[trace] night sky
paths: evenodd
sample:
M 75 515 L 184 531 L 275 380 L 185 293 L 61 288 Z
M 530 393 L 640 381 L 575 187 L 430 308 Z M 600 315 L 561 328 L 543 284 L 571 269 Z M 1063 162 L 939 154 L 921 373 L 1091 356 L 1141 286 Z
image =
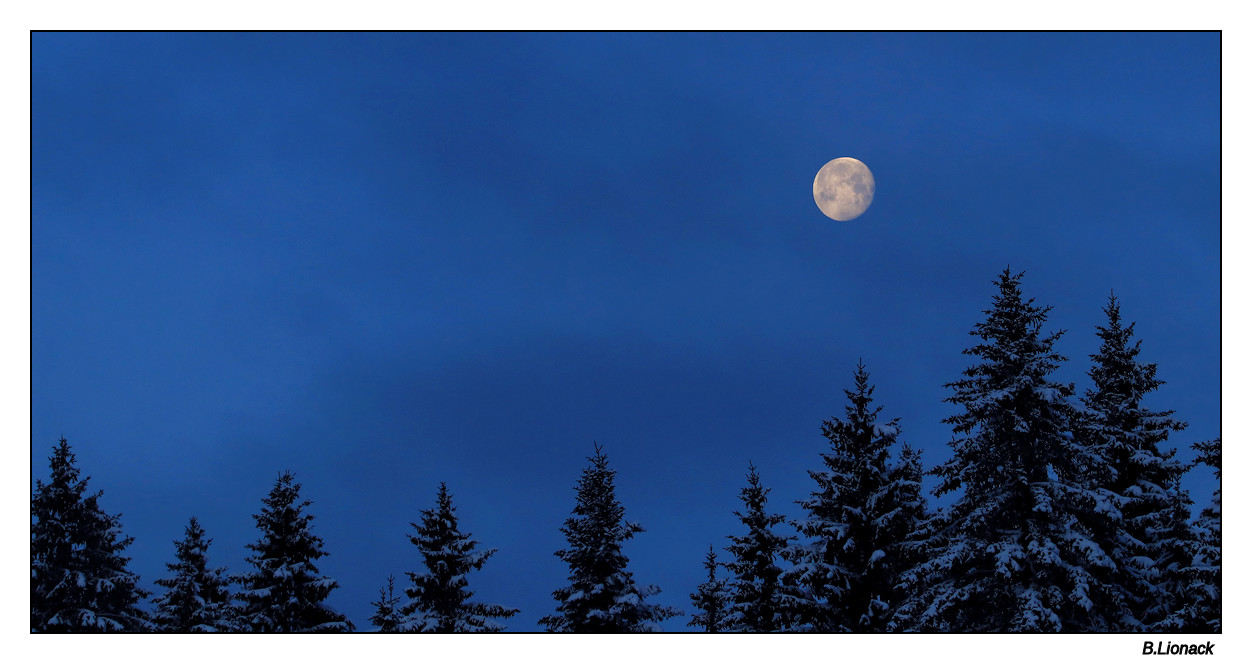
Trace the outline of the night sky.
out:
M 193 514 L 214 540 L 209 561 L 240 573 L 262 501 L 283 469 L 295 472 L 329 554 L 319 567 L 341 584 L 328 601 L 364 630 L 386 576 L 422 570 L 409 527 L 447 481 L 464 529 L 497 554 L 469 580 L 478 600 L 521 608 L 509 629 L 530 631 L 557 606 L 549 593 L 567 582 L 559 528 L 574 506 L 574 484 L 598 441 L 609 455 L 627 517 L 647 529 L 625 548 L 637 581 L 662 587 L 656 600 L 688 611 L 707 547 L 743 530 L 733 513 L 750 461 L 759 469 L 774 510 L 795 517 L 826 445 L 820 422 L 842 413 L 858 358 L 868 366 L 878 402 L 930 468 L 949 458 L 946 389 L 971 362 L 963 353 L 1005 267 L 1024 272 L 1024 294 L 1053 307 L 1046 330 L 1067 330 L 1056 348 L 1071 360 L 1057 376 L 1082 390 L 1111 290 L 1165 384 L 1147 403 L 1191 424 L 1170 441 L 1190 461 L 1190 443 L 1221 435 L 1221 53 L 1218 33 L 915 33 L 35 34 L 31 38 L 31 478 L 46 478 L 52 445 L 65 435 L 107 512 L 121 513 L 134 569 L 151 589 Z M 811 196 L 816 170 L 836 156 L 857 157 L 873 170 L 878 189 L 869 211 L 850 223 L 825 218 Z M 1216 482 L 1204 468 L 1187 476 L 1196 504 L 1206 505 Z M 665 630 L 686 630 L 686 616 L 665 623 Z

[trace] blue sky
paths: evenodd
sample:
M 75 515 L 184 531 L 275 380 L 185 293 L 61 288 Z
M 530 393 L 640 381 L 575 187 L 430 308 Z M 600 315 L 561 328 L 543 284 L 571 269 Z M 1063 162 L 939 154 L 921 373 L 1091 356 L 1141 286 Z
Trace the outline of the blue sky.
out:
M 627 548 L 637 580 L 663 588 L 657 599 L 687 610 L 708 545 L 725 546 L 749 461 L 757 464 L 776 510 L 795 517 L 823 447 L 821 420 L 840 414 L 858 357 L 868 366 L 884 416 L 901 418 L 903 436 L 933 466 L 949 457 L 945 383 L 960 378 L 966 348 L 1004 266 L 1025 271 L 1024 293 L 1053 308 L 1048 328 L 1067 330 L 1057 348 L 1071 360 L 1058 376 L 1083 388 L 1103 304 L 1113 290 L 1165 384 L 1149 403 L 1191 424 L 1172 440 L 1190 460 L 1189 443 L 1220 436 L 1221 207 L 1220 38 L 1216 33 L 919 33 L 35 34 L 31 54 L 31 478 L 44 477 L 51 446 L 63 434 L 135 542 L 129 550 L 146 585 L 160 577 L 189 516 L 197 515 L 212 538 L 214 561 L 240 572 L 260 501 L 283 469 L 297 473 L 329 553 L 321 569 L 341 582 L 330 602 L 365 627 L 380 584 L 421 566 L 405 534 L 446 480 L 465 528 L 498 553 L 470 582 L 480 598 L 523 609 L 509 626 L 527 631 L 556 607 L 549 593 L 565 582 L 559 527 L 574 504 L 573 486 L 596 440 L 610 456 L 627 516 L 647 528 Z M 812 177 L 828 159 L 853 155 L 874 170 L 878 193 L 864 216 L 844 224 L 826 219 L 812 202 Z M 1204 470 L 1188 477 L 1199 504 L 1215 486 Z

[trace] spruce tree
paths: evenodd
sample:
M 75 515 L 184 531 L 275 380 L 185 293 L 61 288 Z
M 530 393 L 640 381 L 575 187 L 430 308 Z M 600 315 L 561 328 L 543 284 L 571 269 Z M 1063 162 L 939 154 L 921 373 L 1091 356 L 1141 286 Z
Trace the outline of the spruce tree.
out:
M 794 525 L 806 540 L 791 547 L 788 555 L 796 565 L 785 574 L 788 583 L 799 587 L 798 620 L 803 629 L 825 632 L 878 632 L 893 629 L 892 610 L 898 601 L 896 586 L 902 571 L 909 565 L 906 542 L 924 515 L 916 453 L 905 446 L 900 462 L 892 465 L 889 452 L 899 433 L 898 418 L 879 424 L 880 407 L 873 406 L 873 388 L 863 362 L 858 364 L 854 377 L 855 389 L 844 391 L 850 403 L 845 407 L 846 420 L 833 419 L 823 422 L 822 432 L 831 446 L 822 456 L 824 470 L 808 472 L 819 488 L 807 499 L 798 502 L 808 515 Z
M 717 633 L 725 630 L 729 604 L 729 599 L 726 580 L 718 578 L 717 571 L 719 565 L 712 545 L 710 545 L 704 565 L 708 575 L 707 581 L 698 586 L 696 592 L 690 595 L 696 611 L 688 625 L 699 628 L 706 633 Z
M 205 531 L 193 515 L 186 526 L 184 539 L 175 542 L 176 558 L 174 563 L 166 563 L 166 568 L 174 574 L 171 578 L 155 580 L 156 585 L 168 589 L 163 595 L 155 600 L 156 609 L 152 618 L 160 631 L 182 633 L 239 631 L 235 621 L 228 578 L 224 568 L 209 568 L 207 561 L 207 549 L 212 540 L 205 537 Z
M 1180 632 L 1220 633 L 1222 629 L 1221 610 L 1221 438 L 1214 440 L 1194 443 L 1193 448 L 1198 452 L 1195 465 L 1206 465 L 1213 469 L 1219 484 L 1209 505 L 1203 508 L 1193 524 L 1193 545 L 1190 561 L 1178 570 L 1183 600 L 1173 615 L 1162 628 Z
M 66 438 L 61 438 L 49 459 L 51 472 L 48 484 L 36 478 L 31 508 L 31 632 L 130 632 L 151 630 L 152 624 L 138 603 L 149 594 L 138 586 L 138 576 L 127 569 L 129 558 L 122 553 L 134 540 L 122 534 L 119 515 L 106 514 L 99 506 L 100 491 L 93 494 L 87 492 L 88 477 L 81 477 Z
M 238 578 L 242 588 L 237 596 L 242 600 L 241 621 L 246 630 L 263 633 L 350 632 L 353 627 L 346 617 L 324 604 L 331 591 L 338 587 L 337 582 L 320 574 L 315 562 L 325 556 L 322 539 L 309 531 L 313 516 L 305 511 L 312 501 L 299 499 L 300 486 L 291 472 L 283 472 L 263 502 L 264 506 L 260 513 L 253 516 L 261 533 L 258 541 L 247 546 L 254 554 L 246 559 L 254 569 Z
M 495 550 L 476 551 L 477 542 L 459 531 L 455 509 L 445 483 L 440 483 L 435 508 L 422 511 L 421 524 L 412 523 L 417 535 L 409 535 L 410 541 L 418 548 L 427 572 L 421 574 L 408 572 L 412 585 L 405 593 L 412 601 L 401 609 L 415 631 L 442 633 L 469 632 L 497 632 L 503 630 L 504 625 L 492 619 L 513 617 L 519 610 L 496 605 L 469 601 L 474 593 L 468 589 L 467 573 L 480 569 Z
M 783 515 L 766 512 L 769 489 L 762 486 L 759 474 L 754 465 L 749 464 L 748 486 L 741 490 L 740 497 L 744 504 L 744 510 L 735 512 L 748 531 L 745 535 L 729 536 L 731 543 L 726 549 L 734 558 L 725 565 L 731 574 L 731 604 L 727 622 L 727 631 L 760 633 L 785 631 L 792 625 L 794 612 L 793 593 L 785 586 L 781 577 L 783 571 L 778 563 L 792 538 L 775 532 L 774 528 L 785 521 Z
M 1192 537 L 1188 526 L 1190 501 L 1180 485 L 1185 466 L 1174 459 L 1174 450 L 1161 448 L 1171 432 L 1183 430 L 1186 425 L 1170 418 L 1172 411 L 1157 412 L 1143 406 L 1144 397 L 1164 383 L 1156 377 L 1156 365 L 1139 360 L 1141 340 L 1134 340 L 1134 322 L 1123 326 L 1118 301 L 1111 294 L 1105 309 L 1108 324 L 1096 327 L 1101 344 L 1088 373 L 1094 386 L 1084 394 L 1080 433 L 1084 443 L 1097 454 L 1101 463 L 1087 473 L 1094 484 L 1110 493 L 1117 510 L 1107 530 L 1095 532 L 1102 547 L 1119 565 L 1112 581 L 1123 609 L 1120 624 L 1109 626 L 1127 630 L 1162 628 L 1183 602 L 1177 569 L 1189 563 Z
M 947 385 L 954 393 L 946 400 L 962 410 L 944 421 L 953 426 L 952 458 L 932 471 L 941 478 L 936 495 L 962 490 L 951 507 L 929 523 L 923 559 L 906 577 L 911 595 L 900 611 L 916 630 L 953 632 L 1016 631 L 1041 632 L 1107 630 L 1115 626 L 1119 611 L 1109 580 L 1116 566 L 1092 536 L 1113 517 L 1109 497 L 1083 483 L 1081 474 L 1099 461 L 1073 437 L 1072 385 L 1057 383 L 1049 377 L 1065 359 L 1052 349 L 1061 332 L 1045 335 L 1041 332 L 1049 310 L 1022 298 L 1020 276 L 1006 269 L 997 281 L 998 291 L 985 319 L 970 333 L 980 341 L 964 352 L 978 359 L 962 379 Z
M 553 597 L 559 602 L 557 613 L 540 619 L 539 623 L 551 632 L 600 633 L 648 632 L 655 630 L 655 623 L 680 614 L 672 608 L 646 602 L 646 598 L 660 591 L 654 586 L 638 586 L 628 568 L 628 559 L 622 551 L 622 544 L 644 530 L 639 524 L 624 520 L 624 509 L 615 496 L 615 471 L 609 468 L 607 457 L 597 443 L 590 465 L 584 470 L 576 488 L 577 496 L 574 511 L 561 528 L 568 546 L 555 554 L 569 566 L 568 585 L 553 592 Z
M 1141 624 L 1153 631 L 1178 633 L 1179 632 L 1209 631 L 1191 623 L 1198 606 L 1203 604 L 1205 598 L 1195 584 L 1194 559 L 1202 546 L 1191 518 L 1192 500 L 1179 479 L 1172 485 L 1164 488 L 1169 500 L 1158 512 L 1162 524 L 1159 531 L 1150 531 L 1149 535 L 1157 555 L 1153 565 L 1148 568 L 1147 580 L 1149 587 L 1157 593 L 1155 600 L 1144 603 L 1142 613 L 1133 616 L 1137 620 L 1129 624 Z
M 920 561 L 924 548 L 919 537 L 930 517 L 922 488 L 923 471 L 919 451 L 906 443 L 901 445 L 897 462 L 889 469 L 887 483 L 874 502 L 874 508 L 878 513 L 877 534 L 884 547 L 879 549 L 884 554 L 874 561 L 879 587 L 874 615 L 862 624 L 866 631 L 896 632 L 903 629 L 906 623 L 898 613 L 901 606 L 911 598 L 906 590 L 907 580 L 906 573 Z
M 371 603 L 376 609 L 369 622 L 377 627 L 380 633 L 396 633 L 407 631 L 404 618 L 399 606 L 400 596 L 396 595 L 394 585 L 395 579 L 394 575 L 389 575 L 386 587 L 380 589 L 379 600 Z

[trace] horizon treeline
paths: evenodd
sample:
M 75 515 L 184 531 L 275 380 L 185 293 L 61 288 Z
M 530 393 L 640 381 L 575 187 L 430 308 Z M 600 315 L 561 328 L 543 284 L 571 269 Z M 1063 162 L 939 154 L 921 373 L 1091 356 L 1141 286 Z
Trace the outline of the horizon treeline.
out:
M 661 589 L 635 581 L 621 545 L 645 530 L 626 518 L 607 457 L 598 443 L 575 488 L 575 507 L 560 529 L 568 545 L 554 555 L 568 566 L 568 584 L 551 592 L 556 608 L 535 623 L 548 632 L 654 632 L 664 620 L 685 614 L 689 626 L 705 632 L 1127 632 L 1216 633 L 1221 631 L 1220 439 L 1194 442 L 1196 462 L 1184 465 L 1165 444 L 1187 425 L 1142 403 L 1161 384 L 1155 364 L 1142 361 L 1133 323 L 1124 323 L 1114 295 L 1107 302 L 1084 392 L 1051 376 L 1067 360 L 1052 349 L 1061 333 L 1044 331 L 1049 310 L 1022 296 L 1021 276 L 1006 268 L 995 282 L 998 293 L 970 334 L 977 340 L 963 352 L 974 362 L 947 387 L 957 412 L 943 421 L 953 428 L 948 461 L 924 470 L 918 449 L 905 442 L 898 418 L 883 416 L 865 362 L 857 363 L 841 417 L 824 421 L 820 430 L 829 443 L 795 521 L 769 509 L 769 488 L 750 462 L 735 512 L 741 525 L 720 550 L 711 542 L 704 561 L 705 578 L 694 587 L 687 610 L 648 601 Z M 133 541 L 87 488 L 66 438 L 52 449 L 50 479 L 34 481 L 31 530 L 31 632 L 243 632 L 274 633 L 359 631 L 327 602 L 338 582 L 318 572 L 317 561 L 326 554 L 293 473 L 283 471 L 253 517 L 259 533 L 240 575 L 209 565 L 207 534 L 193 515 L 156 590 L 143 588 L 123 552 Z M 422 564 L 398 590 L 394 573 L 386 578 L 369 623 L 378 632 L 502 632 L 519 609 L 477 601 L 467 578 L 495 554 L 462 530 L 448 486 L 439 484 L 433 507 L 421 511 L 408 536 Z M 1198 465 L 1210 466 L 1220 485 L 1196 517 L 1181 478 Z M 954 494 L 950 506 L 931 510 L 921 484 L 925 474 L 939 478 L 934 495 Z

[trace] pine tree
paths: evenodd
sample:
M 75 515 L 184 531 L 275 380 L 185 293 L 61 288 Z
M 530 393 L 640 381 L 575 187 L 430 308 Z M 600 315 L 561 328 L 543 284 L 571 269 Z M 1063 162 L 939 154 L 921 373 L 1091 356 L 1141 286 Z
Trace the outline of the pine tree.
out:
M 167 569 L 174 574 L 172 578 L 155 580 L 156 584 L 167 589 L 166 593 L 155 600 L 156 609 L 152 619 L 161 631 L 181 633 L 239 631 L 239 626 L 235 621 L 228 578 L 224 568 L 209 568 L 207 561 L 207 549 L 212 540 L 205 537 L 205 532 L 195 517 L 191 517 L 185 531 L 184 540 L 174 542 L 176 550 L 176 562 L 166 564 Z
M 412 601 L 401 610 L 407 616 L 411 616 L 413 629 L 420 632 L 452 633 L 457 632 L 499 632 L 505 626 L 492 619 L 513 617 L 519 610 L 490 604 L 469 601 L 473 594 L 468 588 L 467 573 L 479 569 L 496 550 L 474 551 L 478 543 L 459 531 L 457 518 L 446 484 L 441 483 L 438 490 L 436 508 L 422 511 L 421 524 L 411 524 L 418 532 L 408 538 L 418 548 L 427 571 L 423 574 L 408 572 L 412 586 L 405 592 Z
M 1213 469 L 1219 484 L 1209 505 L 1203 508 L 1193 524 L 1194 535 L 1190 561 L 1178 570 L 1184 600 L 1165 627 L 1171 631 L 1217 633 L 1222 632 L 1221 607 L 1221 438 L 1214 440 L 1194 443 L 1193 447 L 1198 453 L 1195 465 L 1206 465 Z
M 257 542 L 246 546 L 255 553 L 246 560 L 254 569 L 237 579 L 243 588 L 237 595 L 244 603 L 241 613 L 241 622 L 249 631 L 267 633 L 319 632 L 344 632 L 353 630 L 352 623 L 324 603 L 328 596 L 338 586 L 337 582 L 320 574 L 315 562 L 325 555 L 322 539 L 310 533 L 310 525 L 313 517 L 304 511 L 312 502 L 298 497 L 301 485 L 295 482 L 292 472 L 283 472 L 264 501 L 260 514 L 253 515 L 261 534 Z
M 886 485 L 872 505 L 878 514 L 876 525 L 878 537 L 883 544 L 883 555 L 876 560 L 879 591 L 877 595 L 879 599 L 871 618 L 862 624 L 869 631 L 895 632 L 903 629 L 905 622 L 898 613 L 899 608 L 911 597 L 905 589 L 907 582 L 906 573 L 920 562 L 924 550 L 918 536 L 930 518 L 922 488 L 922 467 L 919 451 L 902 443 L 897 463 L 890 468 Z
M 380 633 L 396 633 L 407 631 L 404 618 L 399 608 L 400 596 L 396 595 L 394 585 L 395 579 L 394 575 L 389 575 L 386 587 L 381 589 L 379 600 L 370 604 L 376 609 L 369 622 L 377 627 Z
M 130 558 L 121 555 L 134 539 L 121 534 L 120 515 L 110 515 L 100 509 L 98 502 L 102 492 L 87 493 L 88 477 L 81 477 L 73 453 L 65 438 L 61 438 L 49 459 L 51 472 L 48 484 L 36 478 L 31 507 L 31 632 L 122 632 L 149 631 L 153 627 L 138 603 L 149 594 L 138 586 L 138 576 L 127 569 Z
M 1186 425 L 1170 418 L 1171 412 L 1155 412 L 1143 406 L 1144 397 L 1164 383 L 1156 377 L 1156 365 L 1139 361 L 1141 341 L 1133 340 L 1134 323 L 1123 326 L 1117 299 L 1111 295 L 1105 308 L 1108 324 L 1096 328 L 1101 344 L 1088 373 L 1094 386 L 1083 397 L 1081 436 L 1102 462 L 1088 473 L 1093 483 L 1111 494 L 1119 511 L 1105 532 L 1095 532 L 1101 546 L 1120 565 L 1112 580 L 1124 609 L 1118 629 L 1162 628 L 1183 602 L 1177 571 L 1189 562 L 1192 537 L 1188 525 L 1190 500 L 1180 485 L 1185 466 L 1174 459 L 1174 450 L 1161 450 L 1171 431 L 1181 431 Z
M 1116 566 L 1092 537 L 1117 512 L 1107 496 L 1080 481 L 1081 473 L 1099 461 L 1073 437 L 1072 385 L 1056 383 L 1048 377 L 1065 359 L 1052 349 L 1062 331 L 1045 336 L 1040 332 L 1049 310 L 1022 298 L 1019 275 L 1006 269 L 997 281 L 999 291 L 986 318 L 970 333 L 981 341 L 965 351 L 980 361 L 963 372 L 966 377 L 948 385 L 954 392 L 947 400 L 963 410 L 944 421 L 953 425 L 952 458 L 932 471 L 941 478 L 936 495 L 962 490 L 951 507 L 929 522 L 923 560 L 905 576 L 911 596 L 900 610 L 916 630 L 953 632 L 1012 631 L 1098 631 L 1113 628 L 1119 611 L 1109 580 Z
M 1196 575 L 1194 569 L 1195 557 L 1202 547 L 1191 519 L 1192 501 L 1187 491 L 1182 487 L 1180 478 L 1164 489 L 1169 501 L 1157 511 L 1161 524 L 1159 529 L 1148 530 L 1147 536 L 1157 557 L 1147 571 L 1146 585 L 1158 593 L 1154 601 L 1144 602 L 1138 615 L 1131 614 L 1136 620 L 1127 623 L 1146 625 L 1153 631 L 1178 633 L 1183 632 L 1208 631 L 1200 625 L 1189 624 L 1205 597 L 1195 585 Z
M 729 536 L 731 543 L 727 548 L 734 558 L 726 566 L 731 573 L 731 606 L 727 621 L 727 631 L 762 633 L 784 631 L 791 626 L 793 619 L 793 594 L 783 583 L 779 560 L 792 538 L 774 532 L 774 528 L 785 521 L 783 515 L 766 512 L 768 489 L 761 485 L 759 474 L 754 465 L 749 464 L 748 486 L 741 490 L 740 497 L 744 504 L 744 510 L 735 512 L 748 531 L 745 535 Z
M 624 509 L 615 496 L 614 480 L 616 471 L 609 470 L 607 457 L 597 443 L 594 456 L 589 457 L 591 465 L 584 470 L 576 487 L 577 497 L 573 513 L 560 528 L 569 545 L 555 554 L 569 566 L 569 585 L 552 592 L 559 605 L 557 614 L 542 618 L 539 623 L 551 632 L 602 633 L 647 632 L 654 630 L 654 623 L 682 614 L 675 609 L 646 602 L 646 598 L 660 591 L 654 586 L 638 586 L 628 568 L 628 559 L 622 551 L 622 544 L 644 530 L 639 524 L 624 520 Z
M 898 601 L 896 586 L 901 572 L 908 566 L 906 542 L 924 515 L 916 453 L 906 447 L 898 464 L 890 464 L 889 449 L 899 434 L 899 419 L 878 423 L 881 407 L 873 407 L 873 388 L 863 362 L 854 373 L 855 389 L 844 391 L 850 403 L 845 407 L 846 420 L 832 419 L 823 423 L 822 433 L 830 442 L 830 451 L 822 454 L 825 469 L 808 473 L 819 487 L 809 498 L 798 502 L 809 515 L 794 525 L 807 541 L 792 546 L 787 556 L 797 563 L 784 577 L 802 591 L 798 602 L 799 622 L 807 629 L 824 632 L 879 632 L 893 628 L 892 608 Z
M 725 631 L 729 605 L 729 599 L 726 581 L 718 578 L 717 571 L 719 565 L 712 545 L 710 545 L 704 566 L 708 575 L 708 580 L 698 586 L 696 592 L 690 595 L 697 612 L 689 622 L 690 626 L 700 628 L 709 634 Z

